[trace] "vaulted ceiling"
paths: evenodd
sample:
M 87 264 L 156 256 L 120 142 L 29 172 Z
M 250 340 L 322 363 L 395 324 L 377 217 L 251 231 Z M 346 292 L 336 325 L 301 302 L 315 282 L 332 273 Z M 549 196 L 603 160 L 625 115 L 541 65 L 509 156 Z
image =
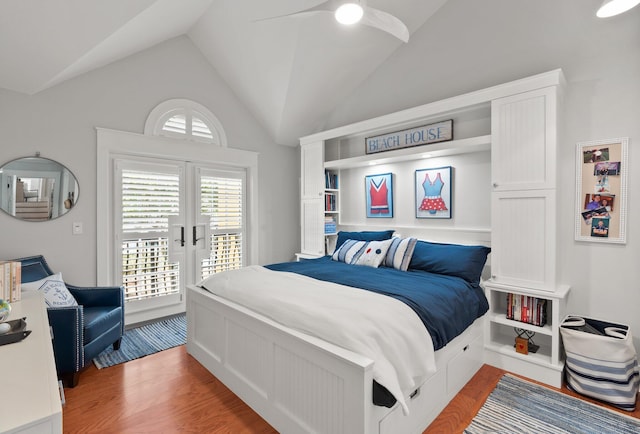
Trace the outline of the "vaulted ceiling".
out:
M 403 47 L 404 43 L 385 32 L 361 25 L 346 27 L 337 23 L 331 14 L 309 14 L 257 21 L 262 18 L 295 12 L 321 4 L 323 0 L 92 0 L 22 0 L 3 3 L 0 18 L 0 88 L 28 94 L 33 94 L 177 36 L 187 35 L 278 144 L 296 145 L 298 137 L 317 131 L 334 108 L 395 51 Z M 393 14 L 404 22 L 412 33 L 425 24 L 447 0 L 369 0 L 368 5 Z

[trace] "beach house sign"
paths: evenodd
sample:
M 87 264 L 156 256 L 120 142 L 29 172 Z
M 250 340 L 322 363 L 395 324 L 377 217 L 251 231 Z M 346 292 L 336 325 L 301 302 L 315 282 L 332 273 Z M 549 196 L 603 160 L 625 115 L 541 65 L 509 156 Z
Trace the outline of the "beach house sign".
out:
M 444 121 L 428 125 L 366 138 L 365 141 L 366 149 L 366 153 L 369 154 L 428 144 L 453 140 L 453 119 Z

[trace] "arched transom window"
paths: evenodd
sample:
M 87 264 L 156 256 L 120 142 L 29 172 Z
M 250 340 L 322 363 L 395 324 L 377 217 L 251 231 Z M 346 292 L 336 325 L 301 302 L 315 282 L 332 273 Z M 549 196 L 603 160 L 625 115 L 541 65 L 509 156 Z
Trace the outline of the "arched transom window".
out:
M 193 101 L 185 99 L 171 99 L 160 104 L 152 110 L 146 121 L 144 133 L 148 135 L 155 135 L 213 144 L 222 147 L 227 147 L 226 135 L 219 120 L 204 106 Z

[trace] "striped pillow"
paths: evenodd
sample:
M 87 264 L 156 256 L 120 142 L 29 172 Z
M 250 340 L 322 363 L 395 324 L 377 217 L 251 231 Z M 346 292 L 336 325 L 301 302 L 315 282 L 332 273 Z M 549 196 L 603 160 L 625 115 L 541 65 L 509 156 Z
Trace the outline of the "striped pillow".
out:
M 416 238 L 404 238 L 394 237 L 386 255 L 383 265 L 387 267 L 391 267 L 403 271 L 407 271 L 412 257 L 417 240 Z
M 332 260 L 343 262 L 354 265 L 363 265 L 378 268 L 385 259 L 392 240 L 376 241 L 369 241 L 347 240 L 336 250 L 332 256 Z

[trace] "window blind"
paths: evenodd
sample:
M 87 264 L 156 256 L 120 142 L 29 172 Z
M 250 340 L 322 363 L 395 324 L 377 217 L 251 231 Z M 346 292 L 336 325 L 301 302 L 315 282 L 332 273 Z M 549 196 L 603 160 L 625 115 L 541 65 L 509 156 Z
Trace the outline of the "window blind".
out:
M 201 138 L 207 139 L 213 142 L 213 135 L 210 129 L 203 120 L 199 118 L 194 116 L 192 119 L 192 135 Z
M 168 262 L 168 215 L 179 215 L 180 200 L 179 195 L 179 175 L 146 171 L 122 170 L 122 231 L 123 235 L 122 246 L 122 274 L 126 300 L 135 300 L 164 295 L 179 293 L 179 264 Z
M 187 131 L 187 120 L 185 114 L 177 114 L 168 119 L 164 124 L 162 128 L 163 131 L 173 133 L 179 134 L 186 135 Z
M 242 177 L 211 176 L 201 176 L 201 214 L 210 216 L 211 242 L 211 252 L 210 257 L 203 260 L 201 266 L 202 278 L 223 271 L 242 267 L 243 261 L 244 188 Z

